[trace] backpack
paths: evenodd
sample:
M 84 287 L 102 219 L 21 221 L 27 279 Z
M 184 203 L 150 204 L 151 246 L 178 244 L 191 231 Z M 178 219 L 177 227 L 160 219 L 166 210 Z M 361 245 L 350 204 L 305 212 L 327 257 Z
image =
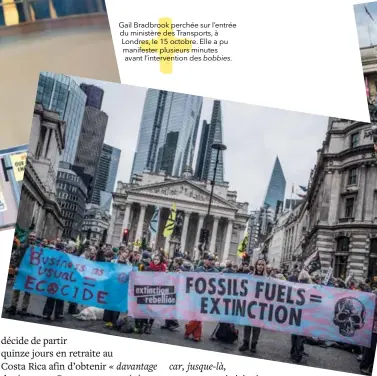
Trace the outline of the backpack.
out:
M 217 339 L 222 342 L 231 344 L 238 340 L 239 331 L 238 333 L 238 331 L 233 324 L 224 323 L 220 323 L 217 330 L 215 334 L 216 339 Z
M 122 333 L 131 333 L 134 331 L 135 327 L 135 322 L 134 318 L 127 316 L 129 317 L 125 317 L 118 320 L 116 324 L 116 329 Z

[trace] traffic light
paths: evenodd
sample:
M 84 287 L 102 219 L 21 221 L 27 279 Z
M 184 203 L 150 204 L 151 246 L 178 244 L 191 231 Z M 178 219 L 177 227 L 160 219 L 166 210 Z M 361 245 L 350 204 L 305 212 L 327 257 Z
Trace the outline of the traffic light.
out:
M 122 242 L 126 244 L 128 243 L 129 233 L 129 229 L 125 229 L 123 232 L 123 237 Z
M 210 233 L 208 229 L 203 229 L 205 228 L 201 229 L 199 242 L 202 243 L 203 243 L 207 244 L 208 242 Z

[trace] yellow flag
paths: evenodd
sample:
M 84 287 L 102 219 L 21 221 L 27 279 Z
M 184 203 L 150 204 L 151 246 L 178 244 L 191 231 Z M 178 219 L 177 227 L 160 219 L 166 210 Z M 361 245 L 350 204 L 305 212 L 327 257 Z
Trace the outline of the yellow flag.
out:
M 76 247 L 79 248 L 81 244 L 80 241 L 80 237 L 78 234 L 76 241 Z
M 19 153 L 21 154 L 16 154 L 10 155 L 10 157 L 16 181 L 20 181 L 23 180 L 24 170 L 26 165 L 27 157 L 27 153 Z
M 244 239 L 240 242 L 238 247 L 238 251 L 237 253 L 239 257 L 242 257 L 243 253 L 247 250 L 248 242 L 248 233 L 246 233 Z
M 176 203 L 173 203 L 169 216 L 164 228 L 163 235 L 166 238 L 172 234 L 174 229 L 176 217 Z

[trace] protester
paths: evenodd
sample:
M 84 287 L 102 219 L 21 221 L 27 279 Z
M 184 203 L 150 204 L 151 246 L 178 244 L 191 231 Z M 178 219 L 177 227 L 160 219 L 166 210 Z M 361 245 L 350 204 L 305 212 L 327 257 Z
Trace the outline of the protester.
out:
M 304 358 L 305 352 L 304 345 L 306 337 L 294 334 L 292 334 L 291 337 L 291 347 L 290 354 L 291 360 L 295 363 L 306 363 L 306 358 Z M 298 283 L 307 284 L 311 284 L 312 282 L 310 275 L 308 271 L 308 268 L 304 268 L 300 273 L 298 279 Z
M 196 320 L 192 320 L 187 324 L 185 326 L 185 330 L 184 339 L 188 339 L 192 336 L 194 341 L 198 342 L 201 341 L 202 333 L 202 322 Z M 218 272 L 218 271 L 213 265 L 214 261 L 214 257 L 212 255 L 208 255 L 204 261 L 203 265 L 198 267 L 195 272 L 202 272 L 209 273 Z
M 28 248 L 36 244 L 36 233 L 33 231 L 29 233 L 28 239 L 26 243 L 13 250 L 10 262 L 10 266 L 14 271 L 16 275 L 20 266 L 24 256 Z M 13 293 L 11 306 L 6 309 L 6 312 L 12 315 L 17 314 L 17 308 L 20 297 L 20 290 L 14 290 Z M 25 291 L 23 297 L 21 309 L 21 314 L 26 314 L 29 306 L 31 294 Z
M 116 311 L 106 310 L 105 309 L 103 319 L 106 323 L 105 327 L 109 329 L 113 329 L 120 315 L 120 312 Z M 126 265 L 130 265 L 130 263 L 128 259 L 129 258 L 129 254 L 127 250 L 122 250 L 119 254 L 117 260 L 116 258 L 116 263 Z M 113 259 L 109 262 L 113 262 L 115 254 L 114 251 L 107 251 L 105 254 L 105 258 L 109 259 L 111 258 Z
M 256 353 L 256 349 L 257 345 L 260 335 L 261 329 L 258 327 L 244 326 L 244 333 L 243 342 L 238 351 L 243 352 L 249 349 L 251 353 Z M 254 269 L 254 276 L 266 276 L 266 265 L 265 260 L 261 259 L 256 262 Z M 251 344 L 250 342 L 251 339 Z
M 63 320 L 64 318 L 64 301 L 62 300 L 51 297 L 47 297 L 43 311 L 42 316 L 43 319 L 47 320 L 51 320 L 52 315 L 54 314 L 55 320 Z M 56 250 L 60 252 L 64 252 L 66 249 L 63 243 L 58 243 L 56 246 Z

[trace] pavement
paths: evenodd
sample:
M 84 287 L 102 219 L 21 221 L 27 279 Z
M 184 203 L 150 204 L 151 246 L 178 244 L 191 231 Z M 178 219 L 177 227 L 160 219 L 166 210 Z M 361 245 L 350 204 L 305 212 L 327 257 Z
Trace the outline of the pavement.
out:
M 193 341 L 184 339 L 184 322 L 180 322 L 180 328 L 175 331 L 163 330 L 159 327 L 164 323 L 160 320 L 155 320 L 152 330 L 152 334 L 126 334 L 104 328 L 104 321 L 80 321 L 67 314 L 68 304 L 65 305 L 65 320 L 61 321 L 45 321 L 40 318 L 46 298 L 41 296 L 33 295 L 30 304 L 28 311 L 32 316 L 11 316 L 3 310 L 2 318 L 60 327 L 125 337 L 155 342 L 219 352 L 243 356 L 254 357 L 267 360 L 292 363 L 289 358 L 290 344 L 290 335 L 285 333 L 266 330 L 262 330 L 259 341 L 256 354 L 252 354 L 248 351 L 241 354 L 238 349 L 242 339 L 242 327 L 238 328 L 240 332 L 239 344 L 226 344 L 216 341 L 210 339 L 211 335 L 215 328 L 216 324 L 212 323 L 203 323 L 203 332 L 202 341 L 197 343 Z M 307 361 L 307 366 L 322 368 L 337 371 L 360 374 L 359 369 L 359 364 L 356 354 L 336 348 L 330 347 L 325 348 L 317 346 L 305 345 L 305 352 L 309 354 Z M 8 285 L 6 291 L 4 302 L 4 307 L 8 307 L 11 303 L 12 291 L 12 286 Z M 22 295 L 19 303 L 21 304 Z

